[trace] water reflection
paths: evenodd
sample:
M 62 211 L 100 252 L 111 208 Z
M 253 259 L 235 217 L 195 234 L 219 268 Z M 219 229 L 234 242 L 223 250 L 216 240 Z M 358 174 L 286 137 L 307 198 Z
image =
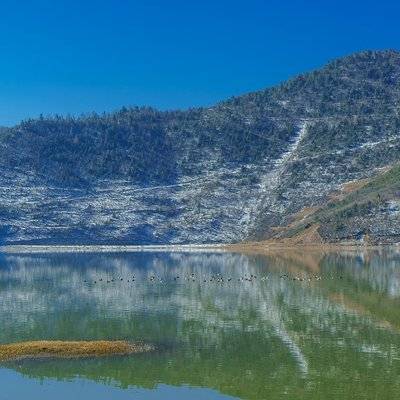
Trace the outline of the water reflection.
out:
M 180 253 L 88 254 L 2 256 L 0 267 L 0 342 L 34 339 L 115 339 L 144 340 L 157 343 L 159 350 L 156 354 L 92 360 L 49 360 L 8 363 L 5 367 L 18 371 L 26 377 L 67 379 L 80 377 L 122 388 L 136 387 L 157 389 L 159 384 L 208 388 L 216 390 L 208 399 L 220 393 L 246 399 L 281 398 L 311 399 L 326 398 L 394 398 L 399 391 L 400 353 L 400 254 L 394 250 L 386 251 L 326 253 L 270 253 L 265 255 Z

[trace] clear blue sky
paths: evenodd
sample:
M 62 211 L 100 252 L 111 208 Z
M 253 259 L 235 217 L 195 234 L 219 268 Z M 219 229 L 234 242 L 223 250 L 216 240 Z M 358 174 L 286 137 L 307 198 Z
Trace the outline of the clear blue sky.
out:
M 162 109 L 183 108 L 200 105 L 209 105 L 230 96 L 270 86 L 299 73 L 319 67 L 333 58 L 364 49 L 400 48 L 399 1 L 342 0 L 324 1 L 198 0 L 144 0 L 140 1 L 128 0 L 80 0 L 2 0 L 0 4 L 0 124 L 11 125 L 24 118 L 45 114 L 58 113 L 62 114 L 112 110 L 125 105 L 151 105 Z

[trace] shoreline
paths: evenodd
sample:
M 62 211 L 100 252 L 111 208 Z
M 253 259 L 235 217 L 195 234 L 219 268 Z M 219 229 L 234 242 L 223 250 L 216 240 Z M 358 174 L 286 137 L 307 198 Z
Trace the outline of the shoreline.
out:
M 337 243 L 308 243 L 262 242 L 248 242 L 246 243 L 241 243 L 228 245 L 224 245 L 227 251 L 238 252 L 242 252 L 261 253 L 271 251 L 297 251 L 301 250 L 310 251 L 367 251 L 391 248 L 400 250 L 400 243 L 373 244 L 349 242 Z
M 301 250 L 310 251 L 334 251 L 345 250 L 362 251 L 375 250 L 387 248 L 400 249 L 400 243 L 394 244 L 389 244 L 373 245 L 354 243 L 339 243 L 331 244 L 327 243 L 313 244 L 265 243 L 259 242 L 248 243 L 226 244 L 192 244 L 176 245 L 172 244 L 160 245 L 16 245 L 6 245 L 0 246 L 0 254 L 26 254 L 57 253 L 127 253 L 150 252 L 176 252 L 183 253 L 187 252 L 220 253 L 238 252 L 247 253 L 263 253 L 273 251 L 297 251 Z
M 8 245 L 0 246 L 0 253 L 11 254 L 38 253 L 102 253 L 155 252 L 226 252 L 227 250 L 224 245 L 219 244 L 203 245 L 189 244 L 187 245 Z

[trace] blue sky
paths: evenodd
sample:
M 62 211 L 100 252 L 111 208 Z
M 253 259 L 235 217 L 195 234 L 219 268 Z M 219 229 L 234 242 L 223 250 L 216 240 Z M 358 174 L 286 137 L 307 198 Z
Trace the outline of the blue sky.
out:
M 235 1 L 122 0 L 105 1 L 47 0 L 23 1 L 1 0 L 0 5 L 0 125 L 11 125 L 25 118 L 55 113 L 63 114 L 113 110 L 125 105 L 149 105 L 164 109 L 186 108 L 192 106 L 209 105 L 228 97 L 270 86 L 299 73 L 319 67 L 331 59 L 364 49 L 400 48 L 399 1 L 342 1 L 263 1 L 257 0 Z

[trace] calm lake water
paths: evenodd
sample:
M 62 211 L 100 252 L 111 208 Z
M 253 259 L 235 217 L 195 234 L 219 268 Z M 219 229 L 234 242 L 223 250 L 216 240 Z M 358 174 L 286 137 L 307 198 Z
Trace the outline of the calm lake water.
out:
M 0 364 L 0 399 L 58 399 L 258 399 L 400 399 L 400 251 L 382 251 L 315 254 L 297 252 L 266 255 L 253 255 L 214 253 L 162 253 L 2 255 L 0 259 L 0 343 L 45 339 L 122 339 L 154 343 L 158 350 L 148 354 L 80 360 L 27 360 Z

